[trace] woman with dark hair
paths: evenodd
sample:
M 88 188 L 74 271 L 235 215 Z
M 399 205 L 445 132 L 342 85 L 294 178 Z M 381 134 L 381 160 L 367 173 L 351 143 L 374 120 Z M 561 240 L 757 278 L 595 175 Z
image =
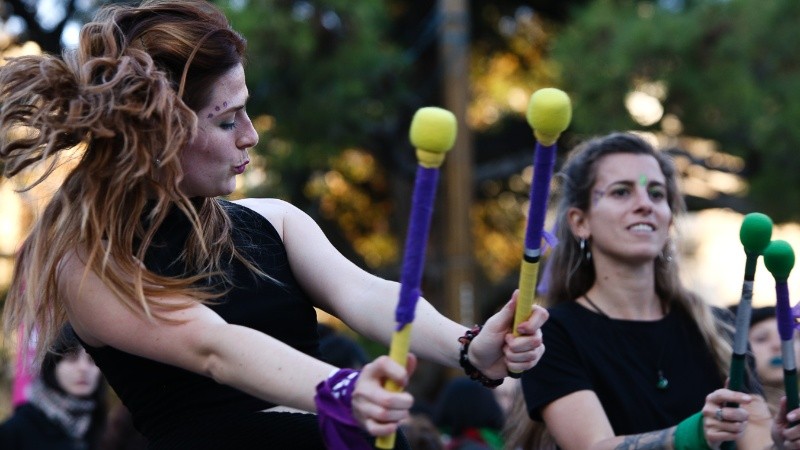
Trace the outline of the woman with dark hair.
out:
M 777 323 L 775 306 L 764 306 L 752 309 L 751 318 L 748 337 L 754 361 L 755 370 L 763 386 L 766 400 L 773 414 L 777 414 L 780 409 L 782 400 L 785 396 L 784 373 L 782 359 L 782 344 Z M 796 334 L 793 341 L 797 360 L 800 360 L 800 343 Z
M 522 385 L 528 413 L 538 426 L 544 426 L 558 447 L 570 450 L 625 448 L 630 449 L 717 448 L 723 441 L 736 441 L 740 449 L 769 447 L 771 418 L 757 382 L 751 382 L 747 394 L 724 388 L 731 354 L 732 317 L 727 310 L 713 308 L 681 284 L 672 239 L 674 219 L 685 209 L 671 159 L 633 133 L 615 133 L 585 142 L 573 150 L 559 172 L 560 196 L 556 220 L 558 242 L 547 263 L 550 271 L 545 298 L 551 316 L 543 328 L 547 352 L 536 368 L 523 374 Z M 800 426 L 787 430 L 775 429 L 775 445 L 797 448 Z M 529 435 L 547 440 L 541 432 Z
M 385 344 L 391 340 L 399 285 L 366 272 L 340 254 L 306 213 L 279 199 L 225 200 L 250 161 L 248 151 L 258 143 L 258 135 L 246 110 L 245 42 L 213 3 L 201 0 L 147 0 L 140 4 L 108 3 L 81 31 L 78 47 L 60 57 L 45 55 L 13 59 L 0 69 L 0 158 L 5 176 L 14 176 L 42 160 L 52 170 L 65 150 L 78 149 L 77 162 L 44 210 L 21 248 L 4 311 L 7 332 L 21 325 L 39 330 L 41 349 L 50 344 L 55 329 L 68 319 L 153 449 L 321 448 L 325 445 L 365 449 L 371 437 L 394 433 L 414 401 L 410 394 L 382 388 L 387 379 L 404 387 L 415 364 L 414 356 L 404 368 L 385 355 L 357 370 L 338 368 L 320 360 L 315 307 L 336 316 L 361 335 Z M 441 315 L 424 299 L 418 303 L 411 350 L 432 361 L 458 368 L 459 362 L 486 381 L 532 367 L 543 353 L 539 328 L 547 313 L 540 308 L 512 334 L 514 301 L 486 322 L 480 334 L 460 345 L 459 337 L 471 331 Z
M 99 449 L 99 438 L 104 430 L 106 410 L 104 385 L 99 369 L 78 341 L 71 329 L 67 328 L 57 342 L 55 347 L 45 355 L 39 377 L 31 384 L 27 402 L 17 407 L 12 416 L 0 426 L 0 447 L 4 450 L 90 450 Z

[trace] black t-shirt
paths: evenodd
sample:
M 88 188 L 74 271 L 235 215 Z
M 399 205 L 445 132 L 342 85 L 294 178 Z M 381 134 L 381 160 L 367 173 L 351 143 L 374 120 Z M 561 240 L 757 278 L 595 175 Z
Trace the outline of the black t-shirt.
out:
M 7 421 L 0 425 L 0 450 L 85 450 L 89 448 L 88 443 L 83 440 L 76 440 L 69 436 L 63 428 L 48 418 L 42 410 L 32 404 L 26 403 L 18 407 Z
M 550 317 L 543 327 L 545 354 L 537 365 L 522 376 L 522 386 L 530 417 L 541 422 L 541 408 L 560 398 L 577 391 L 590 390 L 596 393 L 616 435 L 638 434 L 673 426 L 701 409 L 708 394 L 723 386 L 724 380 L 720 376 L 713 358 L 693 320 L 675 307 L 662 319 L 654 321 L 633 321 L 612 319 L 589 310 L 574 301 L 555 306 L 550 311 Z M 668 381 L 666 389 L 658 388 L 659 370 Z
M 199 374 L 130 354 L 108 346 L 100 348 L 86 347 L 110 384 L 130 411 L 136 428 L 146 436 L 154 448 L 243 448 L 245 442 L 266 446 L 265 437 L 276 443 L 275 437 L 269 437 L 265 414 L 257 412 L 275 406 Z M 293 276 L 285 248 L 276 230 L 264 217 L 249 209 L 233 203 L 222 202 L 232 221 L 232 237 L 237 249 L 278 282 L 256 277 L 242 264 L 234 259 L 229 268 L 233 286 L 219 286 L 220 290 L 230 289 L 210 307 L 226 321 L 261 331 L 307 354 L 319 357 L 316 313 L 311 302 Z M 181 276 L 185 269 L 178 259 L 191 228 L 186 217 L 175 208 L 159 229 L 143 261 L 149 269 L 166 276 Z M 299 414 L 270 415 L 276 430 L 294 437 L 296 448 L 301 448 L 303 439 L 316 441 L 309 448 L 321 445 L 315 416 L 307 415 L 298 423 Z M 213 442 L 216 438 L 227 444 L 222 447 Z

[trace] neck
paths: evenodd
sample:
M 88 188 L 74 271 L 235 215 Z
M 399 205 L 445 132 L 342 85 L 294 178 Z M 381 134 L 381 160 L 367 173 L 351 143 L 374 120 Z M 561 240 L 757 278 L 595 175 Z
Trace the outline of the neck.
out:
M 586 294 L 595 306 L 589 305 L 587 301 L 583 304 L 591 309 L 600 309 L 602 313 L 613 319 L 636 320 L 657 320 L 664 317 L 665 312 L 655 291 L 655 282 L 651 272 L 633 276 L 628 274 L 617 272 L 603 274 L 599 273 L 595 282 Z
M 610 264 L 605 261 L 595 261 L 596 279 L 594 284 L 587 293 L 592 302 L 611 318 L 630 320 L 656 320 L 662 318 L 665 314 L 660 301 L 655 291 L 655 282 L 652 264 L 642 265 L 634 267 L 617 264 Z M 589 304 L 589 309 L 595 309 Z
M 777 412 L 777 405 L 780 405 L 780 400 L 785 394 L 784 388 L 782 384 L 779 386 L 771 385 L 764 383 L 763 388 L 767 403 L 770 409 L 773 413 Z

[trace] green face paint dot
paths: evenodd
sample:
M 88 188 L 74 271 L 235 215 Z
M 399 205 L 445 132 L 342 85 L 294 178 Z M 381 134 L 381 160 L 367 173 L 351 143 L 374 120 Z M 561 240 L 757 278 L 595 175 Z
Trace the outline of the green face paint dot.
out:
M 641 186 L 645 186 L 647 183 L 647 179 L 646 175 L 642 174 L 639 178 L 639 183 Z

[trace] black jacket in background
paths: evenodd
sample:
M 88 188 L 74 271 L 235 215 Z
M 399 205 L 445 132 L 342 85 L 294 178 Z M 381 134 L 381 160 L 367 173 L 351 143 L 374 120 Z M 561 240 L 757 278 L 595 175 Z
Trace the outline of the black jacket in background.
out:
M 0 449 L 7 450 L 85 450 L 88 446 L 83 442 L 72 438 L 59 426 L 48 419 L 41 410 L 30 404 L 24 404 L 19 406 L 8 420 L 0 425 Z

